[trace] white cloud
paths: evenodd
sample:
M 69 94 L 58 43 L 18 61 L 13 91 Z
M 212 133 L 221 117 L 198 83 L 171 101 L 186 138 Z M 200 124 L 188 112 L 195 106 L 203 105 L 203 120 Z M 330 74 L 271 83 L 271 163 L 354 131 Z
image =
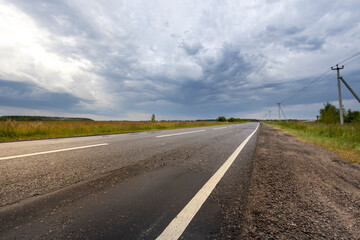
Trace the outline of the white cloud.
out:
M 139 119 L 152 112 L 175 118 L 174 107 L 182 110 L 176 115 L 179 119 L 185 116 L 198 118 L 238 112 L 237 106 L 242 106 L 243 113 L 253 117 L 252 109 L 264 109 L 305 85 L 338 61 L 354 53 L 360 44 L 359 3 L 355 1 L 264 1 L 176 1 L 122 1 L 110 0 L 101 2 L 85 0 L 72 1 L 68 0 L 57 1 L 35 0 L 30 2 L 17 0 L 11 1 L 0 0 L 0 30 L 2 34 L 0 41 L 0 80 L 32 83 L 45 91 L 70 94 L 79 100 L 71 111 L 82 110 L 90 114 Z M 308 117 L 315 113 L 311 108 L 301 110 L 300 105 L 309 105 L 328 100 L 327 93 L 317 94 L 313 97 L 296 101 L 298 112 L 293 116 Z M 351 73 L 356 70 L 358 65 L 354 64 L 345 70 Z
M 49 91 L 70 93 L 87 100 L 91 100 L 96 107 L 110 105 L 110 101 L 102 87 L 103 78 L 91 72 L 93 68 L 92 62 L 88 59 L 76 55 L 68 56 L 61 55 L 53 45 L 51 41 L 51 33 L 42 28 L 31 18 L 12 5 L 3 3 L 0 9 L 0 30 L 4 36 L 0 41 L 0 45 L 2 56 L 0 59 L 0 75 L 2 79 L 20 82 L 32 82 Z M 65 42 L 65 44 L 76 45 L 74 39 L 64 37 L 59 40 Z M 92 93 L 96 89 L 97 94 Z

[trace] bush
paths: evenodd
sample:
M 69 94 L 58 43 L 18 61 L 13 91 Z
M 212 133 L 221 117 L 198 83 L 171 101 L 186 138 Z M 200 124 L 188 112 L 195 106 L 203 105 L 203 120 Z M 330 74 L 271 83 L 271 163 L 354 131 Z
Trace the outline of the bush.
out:
M 353 111 L 350 109 L 348 109 L 347 113 L 344 117 L 344 121 L 347 123 L 353 123 L 351 122 L 356 123 L 354 122 L 360 123 L 360 112 L 358 111 Z
M 225 117 L 224 116 L 220 116 L 215 120 L 221 122 L 226 122 L 227 121 Z
M 234 118 L 232 117 L 227 120 L 230 122 L 241 122 L 244 121 L 239 118 Z
M 339 122 L 340 115 L 340 111 L 335 106 L 328 102 L 325 105 L 324 103 L 324 108 L 320 110 L 320 122 L 329 124 L 330 123 L 335 123 Z

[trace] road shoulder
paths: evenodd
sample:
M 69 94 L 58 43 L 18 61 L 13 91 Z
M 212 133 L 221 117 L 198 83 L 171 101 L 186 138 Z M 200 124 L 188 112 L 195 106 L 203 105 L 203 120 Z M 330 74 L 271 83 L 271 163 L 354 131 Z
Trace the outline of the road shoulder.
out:
M 242 223 L 242 238 L 252 239 L 263 238 L 273 238 L 288 239 L 292 238 L 331 239 L 335 238 L 360 239 L 360 165 L 350 164 L 342 160 L 335 154 L 313 145 L 300 142 L 293 137 L 269 126 L 262 125 L 258 138 L 258 144 L 254 158 L 253 172 L 250 184 L 246 209 Z

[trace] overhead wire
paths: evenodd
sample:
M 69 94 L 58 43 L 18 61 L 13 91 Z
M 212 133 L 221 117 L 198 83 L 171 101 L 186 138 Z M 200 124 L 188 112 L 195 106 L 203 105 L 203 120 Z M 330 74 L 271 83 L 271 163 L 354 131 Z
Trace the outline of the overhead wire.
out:
M 330 74 L 330 69 L 329 69 L 326 71 L 314 80 L 308 85 L 302 88 L 296 92 L 291 95 L 287 97 L 281 101 L 279 102 L 282 103 L 288 101 L 288 100 L 301 94 L 301 93 L 310 89 L 314 86 L 321 80 L 326 77 Z M 359 60 L 360 60 L 360 58 L 357 58 L 347 63 L 344 62 L 346 62 L 351 59 L 359 55 L 360 55 L 360 52 L 358 52 L 353 55 L 337 63 L 336 65 L 343 63 L 345 63 L 344 65 L 348 65 Z
M 346 66 L 350 64 L 359 60 L 360 60 L 360 58 L 358 58 L 354 60 L 343 65 L 345 65 Z
M 316 78 L 312 81 L 306 86 L 302 88 L 296 92 L 279 102 L 282 103 L 283 103 L 292 98 L 299 95 L 303 92 L 310 89 L 314 86 L 321 80 L 326 77 L 330 74 L 330 69 L 329 69 L 326 71 L 318 77 Z
M 356 56 L 360 55 L 360 52 L 358 52 L 353 55 L 343 60 L 336 64 L 337 65 L 345 62 Z

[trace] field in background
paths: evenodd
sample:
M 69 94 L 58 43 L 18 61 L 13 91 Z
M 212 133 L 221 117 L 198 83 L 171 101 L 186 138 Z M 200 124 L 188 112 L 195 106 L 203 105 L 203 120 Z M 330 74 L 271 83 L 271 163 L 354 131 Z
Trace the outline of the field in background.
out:
M 289 133 L 296 136 L 301 140 L 310 143 L 314 144 L 319 145 L 327 149 L 337 153 L 344 159 L 350 162 L 360 163 L 360 123 L 345 124 L 342 128 L 339 124 L 327 124 L 312 122 L 277 122 L 268 122 L 267 123 L 284 130 Z
M 31 139 L 53 138 L 64 137 L 79 136 L 94 135 L 133 132 L 170 129 L 185 128 L 218 125 L 228 124 L 227 123 L 211 121 L 158 121 L 154 122 L 146 121 L 0 121 L 0 141 L 22 140 Z

